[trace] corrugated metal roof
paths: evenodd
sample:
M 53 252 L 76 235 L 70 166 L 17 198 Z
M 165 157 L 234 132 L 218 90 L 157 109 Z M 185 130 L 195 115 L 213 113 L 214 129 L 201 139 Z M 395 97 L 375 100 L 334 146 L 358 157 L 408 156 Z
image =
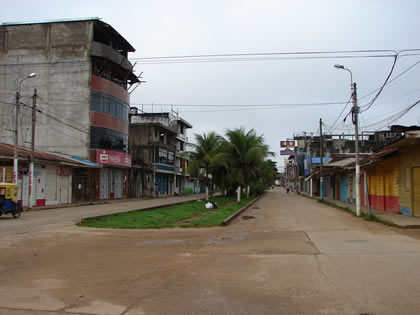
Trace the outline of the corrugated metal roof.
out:
M 349 157 L 351 158 L 347 158 L 336 161 L 332 161 L 328 163 L 327 163 L 323 166 L 334 167 L 344 167 L 355 162 L 355 158 L 353 157 Z
M 73 165 L 78 166 L 101 167 L 100 165 L 92 162 L 81 159 L 76 157 L 72 157 L 59 154 L 34 151 L 34 156 L 35 160 L 56 162 L 56 163 Z M 0 143 L 0 156 L 8 158 L 13 159 L 14 155 L 14 146 L 9 144 Z M 19 159 L 30 160 L 31 150 L 27 148 L 19 146 L 18 149 L 18 155 Z

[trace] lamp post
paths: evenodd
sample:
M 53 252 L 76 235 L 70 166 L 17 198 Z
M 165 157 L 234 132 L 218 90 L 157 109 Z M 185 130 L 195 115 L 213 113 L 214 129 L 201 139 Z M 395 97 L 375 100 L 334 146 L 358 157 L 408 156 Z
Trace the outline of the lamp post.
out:
M 358 125 L 358 115 L 359 109 L 357 105 L 357 87 L 355 82 L 353 82 L 353 78 L 351 70 L 350 70 L 339 64 L 333 66 L 338 69 L 347 70 L 350 74 L 351 80 L 352 100 L 353 98 L 352 119 L 353 123 L 355 126 L 355 160 L 356 158 L 355 164 L 356 170 L 355 168 L 356 174 L 356 216 L 360 216 L 361 212 L 360 205 L 360 175 L 359 152 L 359 148 Z
M 18 172 L 18 123 L 18 119 L 20 104 L 20 100 L 21 96 L 20 94 L 22 82 L 27 79 L 32 78 L 36 76 L 36 73 L 32 73 L 20 80 L 19 81 L 16 94 L 16 103 L 15 124 L 14 154 L 13 175 L 13 183 L 17 184 Z

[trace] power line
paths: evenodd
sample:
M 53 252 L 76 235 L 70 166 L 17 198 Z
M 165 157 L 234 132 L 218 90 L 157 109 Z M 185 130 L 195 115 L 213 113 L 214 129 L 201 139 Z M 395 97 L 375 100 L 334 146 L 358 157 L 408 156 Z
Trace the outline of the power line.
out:
M 398 52 L 395 50 L 349 50 L 345 51 L 318 51 L 296 52 L 273 52 L 251 53 L 223 54 L 212 54 L 190 55 L 168 56 L 146 57 L 130 58 L 130 60 L 135 61 L 141 64 L 153 64 L 176 63 L 216 62 L 237 61 L 279 60 L 286 60 L 319 59 L 344 58 L 373 58 L 392 57 Z M 420 51 L 420 49 L 406 49 L 399 52 L 415 52 Z
M 38 123 L 51 129 L 61 134 L 71 138 L 77 140 L 81 142 L 85 142 L 84 140 L 80 139 L 77 138 L 73 136 L 66 133 L 59 129 L 57 129 L 53 127 L 49 124 L 44 123 L 40 121 L 37 121 L 37 125 Z M 24 115 L 24 116 L 31 119 L 33 117 L 28 115 L 27 115 L 24 113 L 21 114 Z
M 378 92 L 372 100 L 366 105 L 364 105 L 368 107 L 361 112 L 367 111 L 371 106 L 372 106 L 383 90 L 393 72 L 394 69 L 398 58 L 398 54 L 396 55 L 395 55 L 393 64 L 389 73 L 386 79 L 381 87 Z
M 388 81 L 387 85 L 391 84 L 393 82 L 403 75 L 416 66 L 420 63 L 420 60 L 415 63 L 402 72 L 392 79 Z M 369 96 L 370 95 L 374 94 L 376 91 L 380 90 L 380 87 L 376 89 L 363 96 L 357 99 L 359 99 L 360 100 Z
M 130 105 L 139 106 L 147 106 L 178 107 L 289 107 L 312 106 L 320 106 L 337 105 L 344 104 L 347 102 L 321 102 L 317 103 L 282 103 L 274 104 L 276 103 L 270 104 L 183 104 L 171 103 L 173 104 L 165 103 L 133 103 Z
M 346 103 L 339 115 L 331 127 L 326 133 L 327 134 L 329 134 L 331 130 L 335 130 L 333 128 L 345 110 L 347 106 L 351 100 L 352 98 L 352 94 L 349 99 Z
M 72 125 L 59 119 L 56 117 L 37 108 L 36 111 L 41 114 L 50 119 L 65 125 L 68 127 L 72 128 L 86 134 L 90 134 L 90 133 L 86 131 Z M 21 103 L 24 106 L 29 108 L 33 108 L 31 106 Z

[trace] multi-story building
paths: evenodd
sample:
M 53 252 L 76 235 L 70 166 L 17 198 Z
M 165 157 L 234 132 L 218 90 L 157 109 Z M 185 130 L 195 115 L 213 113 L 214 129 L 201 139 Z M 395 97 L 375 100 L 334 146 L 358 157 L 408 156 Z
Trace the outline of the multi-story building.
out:
M 190 124 L 178 116 L 175 112 L 153 113 L 147 113 L 139 112 L 137 108 L 132 108 L 130 118 L 129 147 L 133 165 L 129 180 L 130 184 L 130 197 L 148 196 L 154 194 L 159 196 L 198 192 L 199 188 L 198 181 L 190 178 L 187 172 L 188 161 L 182 153 L 186 151 L 187 141 L 187 128 L 193 128 Z
M 128 121 L 130 98 L 129 89 L 139 83 L 139 78 L 134 74 L 132 65 L 127 59 L 128 53 L 136 50 L 113 27 L 97 18 L 21 23 L 4 23 L 0 25 L 0 102 L 13 106 L 0 106 L 0 118 L 1 142 L 13 144 L 13 133 L 5 131 L 14 128 L 13 121 L 9 118 L 14 117 L 16 91 L 20 89 L 22 103 L 28 105 L 32 104 L 30 97 L 36 87 L 38 96 L 37 103 L 38 108 L 35 143 L 36 150 L 57 153 L 97 163 L 103 167 L 96 169 L 72 169 L 72 188 L 79 191 L 75 200 L 123 198 L 126 193 L 127 170 L 131 165 L 131 158 L 128 152 Z M 18 143 L 23 146 L 29 146 L 27 138 L 31 123 L 30 106 L 23 106 L 21 110 Z M 36 77 L 30 80 L 21 81 L 30 73 L 36 73 Z M 39 172 L 44 172 L 40 167 Z

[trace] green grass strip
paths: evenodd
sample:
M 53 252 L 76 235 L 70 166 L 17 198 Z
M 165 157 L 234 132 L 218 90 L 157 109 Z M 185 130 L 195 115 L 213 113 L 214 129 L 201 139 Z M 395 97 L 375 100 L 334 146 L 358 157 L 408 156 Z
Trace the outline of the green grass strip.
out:
M 173 227 L 204 227 L 221 225 L 222 221 L 254 199 L 243 199 L 240 203 L 236 203 L 234 198 L 229 197 L 216 197 L 209 200 L 217 203 L 219 208 L 214 212 L 198 218 L 192 222 L 186 223 L 179 223 L 198 214 L 211 210 L 205 208 L 206 200 L 188 202 L 181 204 L 164 207 L 148 210 L 131 211 L 122 213 L 104 216 L 87 219 L 76 225 L 84 227 L 107 228 L 130 229 L 153 229 Z

